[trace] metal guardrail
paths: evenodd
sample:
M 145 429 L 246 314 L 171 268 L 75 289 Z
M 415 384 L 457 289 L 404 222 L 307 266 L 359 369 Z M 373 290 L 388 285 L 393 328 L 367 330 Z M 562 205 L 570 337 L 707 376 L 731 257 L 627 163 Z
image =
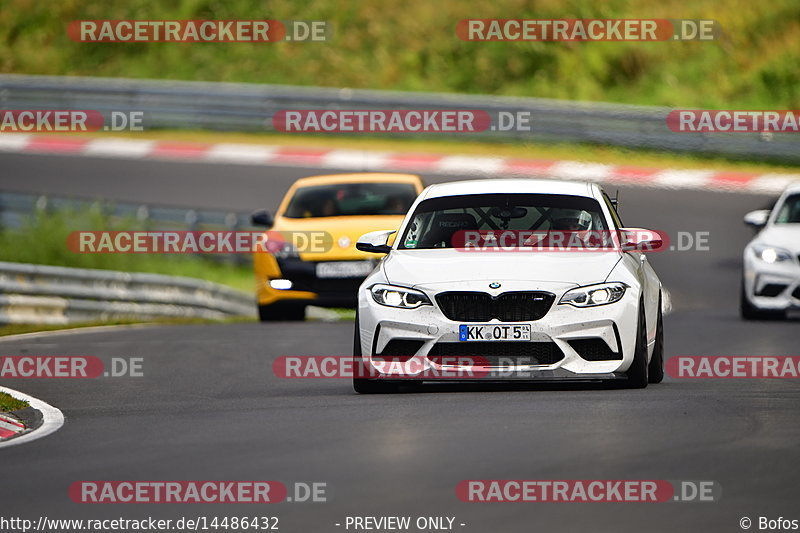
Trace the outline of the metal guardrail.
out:
M 226 230 L 230 231 L 255 229 L 250 223 L 250 214 L 240 212 L 200 209 L 94 200 L 83 198 L 8 192 L 0 190 L 0 228 L 20 228 L 28 218 L 37 214 L 63 210 L 78 212 L 95 210 L 113 219 L 134 221 L 148 230 L 157 231 L 181 230 L 186 231 L 203 231 Z M 207 259 L 242 264 L 249 264 L 250 258 L 241 254 L 202 254 Z
M 84 198 L 0 191 L 0 227 L 15 228 L 22 226 L 26 218 L 39 212 L 66 210 L 77 212 L 96 210 L 104 215 L 119 219 L 129 219 L 150 227 L 154 230 L 185 230 L 189 231 L 210 230 L 225 230 L 252 229 L 249 213 L 206 209 L 119 202 Z
M 214 283 L 189 278 L 143 273 L 132 273 L 104 270 L 70 268 L 19 263 L 0 262 L 0 323 L 64 324 L 87 321 L 125 319 L 150 319 L 158 317 L 174 317 L 220 319 L 235 316 L 255 316 L 255 296 Z
M 532 131 L 488 131 L 479 133 L 457 134 L 459 138 L 480 138 L 484 140 L 546 142 L 581 142 L 685 152 L 696 152 L 748 158 L 800 161 L 800 136 L 790 133 L 777 133 L 765 136 L 755 133 L 674 133 L 667 128 L 666 121 L 670 108 L 530 98 L 497 97 L 472 95 L 361 90 L 270 85 L 77 77 L 32 76 L 7 74 L 0 76 L 0 109 L 91 109 L 106 113 L 111 111 L 144 112 L 144 128 L 179 128 L 246 131 L 272 131 L 272 115 L 283 109 L 480 109 L 491 113 L 529 111 L 532 119 Z M 393 134 L 425 138 L 442 137 L 441 133 L 422 134 Z

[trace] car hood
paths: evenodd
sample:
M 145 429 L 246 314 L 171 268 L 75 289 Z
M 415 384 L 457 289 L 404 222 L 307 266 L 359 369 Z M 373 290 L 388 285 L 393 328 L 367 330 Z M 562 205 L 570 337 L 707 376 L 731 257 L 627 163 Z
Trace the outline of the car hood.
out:
M 800 224 L 794 223 L 792 224 L 784 224 L 772 225 L 762 230 L 752 242 L 755 243 L 783 248 L 790 251 L 794 254 L 800 253 Z
M 604 281 L 622 256 L 619 252 L 468 252 L 451 249 L 430 249 L 426 250 L 393 250 L 383 263 L 383 269 L 389 283 L 407 286 L 434 286 L 445 283 L 481 281 L 534 281 L 548 283 L 583 285 Z

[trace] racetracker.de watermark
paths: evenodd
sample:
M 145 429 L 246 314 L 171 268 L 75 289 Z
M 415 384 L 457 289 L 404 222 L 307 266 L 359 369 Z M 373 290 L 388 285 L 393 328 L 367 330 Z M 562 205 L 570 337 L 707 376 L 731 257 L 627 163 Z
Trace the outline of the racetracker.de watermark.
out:
M 691 40 L 708 41 L 717 39 L 721 34 L 721 27 L 717 21 L 709 19 L 463 19 L 456 24 L 456 33 L 459 38 L 466 41 L 649 41 L 687 41 Z
M 703 502 L 715 502 L 721 498 L 721 486 L 717 481 L 621 480 L 466 480 L 459 482 L 456 488 L 456 495 L 462 502 L 477 503 L 505 503 L 509 502 L 538 503 L 587 503 L 591 502 L 624 503 Z
M 13 110 L 0 110 L 0 133 L 17 132 L 29 133 L 34 132 L 56 132 L 61 133 L 107 131 L 143 131 L 144 111 L 110 111 L 105 114 L 96 110 L 53 110 L 31 109 L 15 109 Z
M 213 503 L 230 504 L 305 503 L 324 503 L 328 501 L 328 483 L 323 481 L 302 481 L 286 482 L 274 481 L 190 480 L 81 480 L 71 484 L 68 489 L 69 498 L 75 503 L 88 504 L 174 504 Z M 198 518 L 198 522 L 202 523 L 202 518 Z M 223 530 L 227 527 L 219 525 Z
M 666 359 L 665 370 L 668 375 L 674 378 L 691 379 L 735 378 L 742 379 L 800 379 L 800 356 L 676 356 Z
M 230 42 L 266 43 L 290 41 L 295 42 L 327 42 L 331 36 L 331 28 L 328 21 L 276 20 L 74 20 L 67 25 L 67 34 L 71 40 L 84 43 L 113 43 L 180 42 L 193 43 Z
M 313 133 L 367 133 L 478 133 L 488 131 L 532 131 L 532 119 L 531 112 L 488 111 L 475 109 L 407 109 L 403 110 L 389 109 L 288 109 L 279 111 L 272 116 L 272 127 L 278 131 L 290 133 L 294 132 Z
M 261 504 L 277 503 L 285 500 L 288 491 L 284 484 L 276 481 L 78 481 L 69 486 L 69 495 L 72 502 L 85 504 L 156 503 L 176 504 L 199 503 L 211 504 L 215 503 L 230 504 L 240 503 Z
M 679 231 L 671 236 L 664 231 L 632 228 L 623 230 L 492 230 L 457 230 L 449 242 L 455 250 L 463 252 L 598 252 L 621 251 L 639 252 L 688 251 L 710 251 L 710 231 L 697 231 L 693 232 Z M 405 248 L 416 248 L 415 242 L 405 242 Z
M 666 124 L 671 131 L 680 133 L 691 132 L 711 133 L 716 132 L 749 133 L 754 132 L 796 133 L 800 132 L 800 111 L 794 110 L 673 110 L 667 115 Z
M 287 379 L 346 379 L 357 378 L 362 379 L 377 378 L 390 374 L 392 379 L 408 379 L 412 380 L 427 379 L 452 379 L 459 380 L 485 378 L 496 374 L 489 368 L 490 364 L 485 358 L 478 356 L 456 356 L 435 358 L 436 366 L 428 365 L 421 360 L 410 356 L 374 356 L 369 363 L 361 359 L 355 359 L 351 356 L 280 356 L 273 361 L 273 372 L 276 377 Z M 529 358 L 526 363 L 532 365 L 538 364 L 534 358 Z M 509 358 L 508 364 L 520 364 L 519 360 Z
M 664 232 L 642 229 L 633 229 L 629 230 L 540 230 L 460 230 L 455 232 L 450 243 L 455 250 L 467 252 L 491 252 L 500 251 L 533 252 L 537 251 L 546 252 L 607 252 L 613 250 L 633 250 L 655 252 L 667 250 L 670 246 L 670 236 Z
M 96 356 L 4 356 L 0 357 L 0 379 L 38 379 L 55 378 L 92 379 L 100 377 L 143 377 L 143 357 L 112 357 L 107 364 Z
M 333 238 L 330 233 L 323 231 L 121 231 L 76 231 L 70 233 L 66 243 L 69 250 L 74 253 L 100 254 L 111 253 L 210 254 L 267 253 L 275 254 L 288 253 L 325 253 L 333 248 Z

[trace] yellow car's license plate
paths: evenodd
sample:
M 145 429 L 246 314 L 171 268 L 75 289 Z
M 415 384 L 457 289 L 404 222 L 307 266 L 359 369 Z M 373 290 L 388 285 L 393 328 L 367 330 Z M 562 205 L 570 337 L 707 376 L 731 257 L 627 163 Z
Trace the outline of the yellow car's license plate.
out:
M 335 262 L 321 262 L 316 264 L 316 274 L 318 278 L 342 278 L 365 277 L 373 270 L 374 266 L 371 261 L 339 261 Z

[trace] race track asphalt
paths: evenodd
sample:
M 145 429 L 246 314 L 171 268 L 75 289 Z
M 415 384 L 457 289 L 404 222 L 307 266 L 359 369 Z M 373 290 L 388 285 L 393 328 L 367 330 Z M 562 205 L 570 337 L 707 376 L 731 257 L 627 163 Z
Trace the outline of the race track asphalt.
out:
M 800 518 L 800 418 L 797 380 L 666 380 L 643 390 L 604 390 L 589 386 L 428 386 L 417 392 L 359 397 L 345 380 L 286 380 L 273 376 L 272 361 L 280 355 L 346 355 L 351 351 L 352 322 L 311 322 L 299 323 L 154 326 L 0 340 L 1 355 L 84 355 L 143 358 L 144 377 L 85 380 L 7 380 L 3 382 L 62 409 L 68 421 L 61 430 L 41 440 L 0 451 L 2 516 L 68 518 L 278 515 L 282 532 L 343 531 L 346 515 L 454 516 L 457 532 L 627 531 L 740 531 L 740 517 Z M 744 212 L 764 206 L 768 197 L 731 193 L 620 187 L 622 217 L 627 225 L 677 232 L 708 232 L 709 251 L 670 251 L 650 256 L 672 298 L 675 310 L 665 319 L 666 355 L 800 355 L 798 321 L 742 323 L 737 312 L 741 251 L 751 232 L 740 223 Z M 275 206 L 290 183 L 298 177 L 321 173 L 318 169 L 245 166 L 1 154 L 0 189 L 241 210 Z M 722 499 L 713 503 L 463 503 L 456 498 L 455 486 L 465 479 L 631 479 L 714 480 L 722 487 Z M 327 483 L 328 502 L 270 505 L 79 505 L 69 499 L 67 489 L 76 480 L 268 480 Z M 424 176 L 429 183 L 445 178 Z

